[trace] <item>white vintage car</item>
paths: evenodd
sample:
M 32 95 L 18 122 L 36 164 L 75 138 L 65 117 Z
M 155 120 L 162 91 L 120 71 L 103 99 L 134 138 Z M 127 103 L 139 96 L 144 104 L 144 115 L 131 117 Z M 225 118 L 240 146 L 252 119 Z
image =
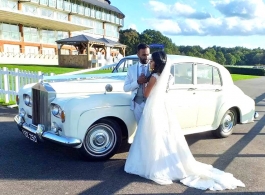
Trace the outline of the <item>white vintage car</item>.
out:
M 123 92 L 123 84 L 128 66 L 132 65 L 137 59 L 136 55 L 123 58 L 116 66 L 112 73 L 107 74 L 89 75 L 55 76 L 46 77 L 42 82 L 24 86 L 20 91 L 17 99 L 19 107 L 19 112 L 15 119 L 19 129 L 26 137 L 35 142 L 50 141 L 76 148 L 84 158 L 91 160 L 106 160 L 115 154 L 121 145 L 122 140 L 126 140 L 131 144 L 137 126 L 134 117 L 133 113 L 130 109 L 130 93 Z M 232 132 L 234 126 L 238 123 L 243 123 L 252 122 L 257 115 L 255 111 L 255 104 L 253 100 L 242 92 L 233 82 L 229 73 L 223 66 L 211 61 L 193 57 L 173 55 L 168 55 L 168 61 L 167 66 L 171 66 L 171 73 L 174 77 L 174 84 L 168 86 L 167 99 L 171 104 L 175 111 L 175 116 L 180 123 L 183 130 L 184 134 L 189 134 L 207 131 L 212 131 L 214 135 L 221 138 L 229 136 Z

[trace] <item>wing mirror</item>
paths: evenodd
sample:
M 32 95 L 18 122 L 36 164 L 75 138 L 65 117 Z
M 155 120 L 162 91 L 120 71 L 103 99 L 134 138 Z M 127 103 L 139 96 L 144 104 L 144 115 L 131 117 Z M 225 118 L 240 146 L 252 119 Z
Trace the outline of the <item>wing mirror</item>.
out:
M 114 89 L 113 88 L 111 84 L 107 84 L 105 87 L 105 91 L 106 89 L 105 93 L 106 95 L 106 92 L 110 92 Z

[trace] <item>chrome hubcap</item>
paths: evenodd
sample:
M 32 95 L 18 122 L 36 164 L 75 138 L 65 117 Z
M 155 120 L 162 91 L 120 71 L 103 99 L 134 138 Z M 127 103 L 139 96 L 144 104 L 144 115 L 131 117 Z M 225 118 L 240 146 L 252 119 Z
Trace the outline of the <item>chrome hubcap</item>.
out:
M 100 125 L 96 125 L 90 129 L 85 138 L 85 147 L 88 153 L 91 153 L 98 156 L 107 152 L 116 144 L 114 144 L 116 141 L 116 136 L 113 129 L 110 126 L 102 124 L 98 124 Z
M 223 125 L 222 123 L 223 128 L 223 132 L 228 133 L 233 128 L 234 124 L 234 117 L 232 113 L 228 113 L 230 114 L 227 114 L 223 120 Z

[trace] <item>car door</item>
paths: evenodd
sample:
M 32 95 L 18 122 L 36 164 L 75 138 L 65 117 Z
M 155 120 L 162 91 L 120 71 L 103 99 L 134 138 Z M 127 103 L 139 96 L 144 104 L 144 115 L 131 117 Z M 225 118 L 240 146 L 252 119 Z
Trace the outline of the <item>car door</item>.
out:
M 219 71 L 217 67 L 206 64 L 195 64 L 194 66 L 195 72 L 194 70 L 195 76 L 196 94 L 199 105 L 198 115 L 196 127 L 202 126 L 212 126 L 214 122 L 217 112 L 221 103 L 221 97 L 223 93 L 222 86 L 222 82 Z
M 194 84 L 193 63 L 177 63 L 172 65 L 171 70 L 171 74 L 173 75 L 174 83 L 169 85 L 167 96 L 167 102 L 170 106 L 171 113 L 176 120 L 178 120 L 183 130 L 188 128 L 192 128 L 196 126 L 198 110 L 198 105 L 196 97 L 195 85 Z

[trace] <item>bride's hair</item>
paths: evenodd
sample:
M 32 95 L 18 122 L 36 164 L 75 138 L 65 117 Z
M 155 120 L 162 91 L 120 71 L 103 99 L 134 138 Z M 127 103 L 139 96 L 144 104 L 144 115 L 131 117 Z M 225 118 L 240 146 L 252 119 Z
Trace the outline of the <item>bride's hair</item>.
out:
M 155 73 L 161 74 L 166 64 L 167 60 L 167 56 L 165 52 L 163 51 L 157 51 L 153 53 L 152 53 L 151 57 L 154 62 L 155 62 L 155 66 L 150 75 L 148 78 L 148 82 L 154 72 Z

